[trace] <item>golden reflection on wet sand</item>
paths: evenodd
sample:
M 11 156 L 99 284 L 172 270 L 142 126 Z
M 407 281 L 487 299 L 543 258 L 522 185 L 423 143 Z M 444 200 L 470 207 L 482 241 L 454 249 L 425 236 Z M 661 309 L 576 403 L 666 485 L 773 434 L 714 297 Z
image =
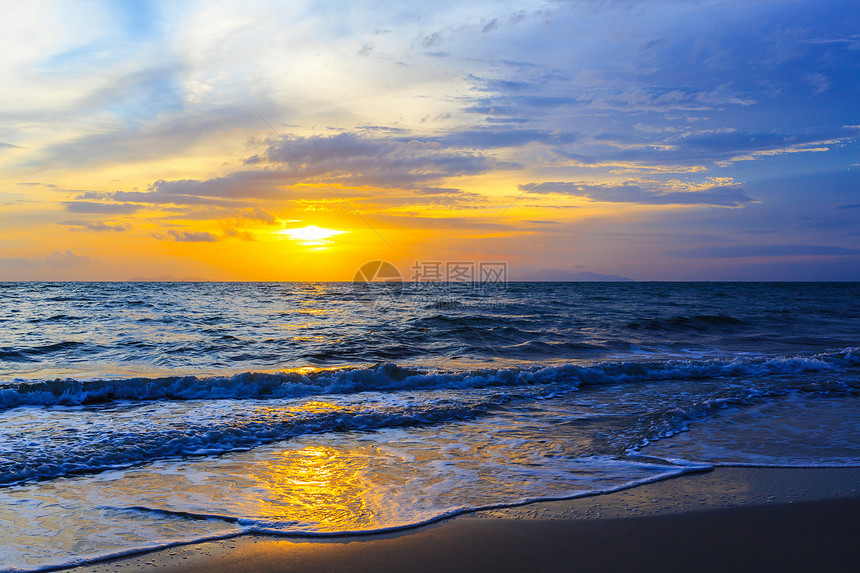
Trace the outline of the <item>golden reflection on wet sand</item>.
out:
M 296 450 L 286 449 L 274 460 L 255 465 L 246 477 L 256 482 L 254 489 L 257 493 L 258 513 L 273 519 L 303 523 L 317 523 L 321 529 L 330 531 L 365 528 L 373 523 L 376 512 L 366 495 L 372 489 L 362 478 L 365 456 L 351 455 L 329 446 L 309 446 Z

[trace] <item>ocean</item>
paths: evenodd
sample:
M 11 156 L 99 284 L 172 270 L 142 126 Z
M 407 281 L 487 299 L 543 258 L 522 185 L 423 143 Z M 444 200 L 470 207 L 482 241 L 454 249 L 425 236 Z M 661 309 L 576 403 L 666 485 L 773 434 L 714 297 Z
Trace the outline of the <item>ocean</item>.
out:
M 860 466 L 860 283 L 513 283 L 484 286 L 467 283 L 42 283 L 0 283 L 0 571 L 37 571 L 155 548 L 257 532 L 307 537 L 397 530 L 477 509 L 604 493 L 721 466 L 827 467 Z

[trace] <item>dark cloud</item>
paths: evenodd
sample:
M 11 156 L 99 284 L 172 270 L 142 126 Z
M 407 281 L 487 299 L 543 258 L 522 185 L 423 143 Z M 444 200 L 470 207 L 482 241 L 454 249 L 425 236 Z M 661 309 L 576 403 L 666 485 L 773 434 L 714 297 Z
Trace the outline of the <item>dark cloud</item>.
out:
M 708 205 L 732 207 L 744 205 L 753 201 L 744 192 L 740 185 L 717 185 L 709 187 L 692 189 L 688 191 L 678 191 L 668 185 L 654 182 L 637 182 L 629 181 L 621 184 L 603 184 L 568 182 L 555 182 L 533 183 L 517 186 L 524 192 L 539 194 L 550 193 L 584 197 L 601 202 L 618 202 L 654 205 L 668 205 L 672 204 L 689 205 Z
M 90 265 L 93 261 L 90 257 L 82 255 L 77 255 L 68 250 L 64 252 L 55 251 L 51 254 L 44 257 L 25 258 L 8 258 L 0 259 L 0 267 L 7 268 L 48 268 L 65 269 L 85 267 Z
M 686 258 L 709 258 L 714 259 L 760 257 L 807 256 L 820 256 L 824 257 L 854 255 L 860 254 L 860 250 L 846 248 L 835 246 L 807 245 L 732 245 L 730 246 L 721 246 L 701 247 L 693 249 L 672 251 L 668 254 Z

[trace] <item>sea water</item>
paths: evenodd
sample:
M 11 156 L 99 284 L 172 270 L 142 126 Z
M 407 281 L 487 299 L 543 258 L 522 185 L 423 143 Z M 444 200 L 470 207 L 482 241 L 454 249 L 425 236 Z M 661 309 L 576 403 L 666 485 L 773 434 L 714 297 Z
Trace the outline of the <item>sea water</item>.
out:
M 113 555 L 252 532 L 297 536 L 328 536 L 406 528 L 475 509 L 607 492 L 722 465 L 819 467 L 860 466 L 860 285 L 851 283 L 512 283 L 487 289 L 474 284 L 232 283 L 0 283 L 0 570 L 29 571 L 88 562 Z

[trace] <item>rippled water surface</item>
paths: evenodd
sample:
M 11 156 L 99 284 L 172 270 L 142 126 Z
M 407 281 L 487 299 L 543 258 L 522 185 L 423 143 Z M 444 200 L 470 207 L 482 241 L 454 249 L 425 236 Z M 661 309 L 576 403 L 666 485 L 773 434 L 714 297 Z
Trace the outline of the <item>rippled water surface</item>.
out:
M 827 283 L 516 283 L 488 291 L 468 285 L 405 284 L 397 288 L 345 283 L 0 283 L 0 532 L 0 569 L 33 570 L 138 549 L 252 531 L 294 535 L 329 535 L 409 526 L 475 508 L 602 492 L 719 465 L 851 466 L 860 464 L 860 285 Z

